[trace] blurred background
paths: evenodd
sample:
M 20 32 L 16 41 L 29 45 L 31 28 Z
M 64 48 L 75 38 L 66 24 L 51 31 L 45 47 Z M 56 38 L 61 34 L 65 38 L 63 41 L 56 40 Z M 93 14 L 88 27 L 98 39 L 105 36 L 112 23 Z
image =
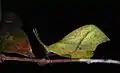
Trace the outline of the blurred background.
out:
M 93 58 L 100 58 L 115 59 L 120 60 L 119 53 L 120 53 L 119 48 L 119 40 L 120 40 L 119 36 L 119 32 L 120 28 L 119 29 L 120 19 L 119 8 L 115 8 L 111 6 L 101 6 L 97 7 L 93 5 L 93 6 L 87 4 L 83 6 L 79 4 L 67 5 L 57 5 L 43 4 L 38 1 L 34 1 L 30 0 L 29 1 L 15 0 L 3 0 L 2 3 L 2 14 L 3 16 L 4 12 L 10 11 L 13 12 L 19 16 L 23 23 L 23 26 L 26 31 L 30 30 L 33 28 L 37 28 L 37 29 L 39 32 L 42 42 L 48 45 L 52 44 L 60 40 L 69 33 L 75 29 L 82 26 L 86 24 L 93 24 L 99 27 L 111 40 L 110 42 L 107 42 L 98 46 L 98 47 Z M 83 67 L 85 68 L 84 65 Z M 91 67 L 90 65 L 89 67 Z M 79 71 L 79 68 L 78 69 Z
M 48 45 L 53 43 L 64 37 L 67 34 L 73 30 L 83 25 L 92 23 L 93 24 L 97 25 L 100 28 L 110 37 L 114 36 L 111 33 L 116 29 L 118 29 L 118 27 L 116 27 L 119 23 L 118 24 L 119 19 L 116 17 L 119 17 L 117 10 L 116 8 L 116 10 L 112 7 L 104 7 L 102 8 L 93 6 L 71 5 L 55 5 L 43 4 L 39 2 L 30 0 L 28 1 L 16 0 L 18 1 L 12 0 L 4 0 L 3 3 L 3 11 L 11 11 L 17 14 L 21 19 L 24 23 L 25 26 L 30 27 L 30 23 L 31 25 L 31 27 L 35 27 L 39 30 L 41 38 L 43 39 L 42 41 Z M 118 32 L 114 32 L 114 34 L 116 33 Z

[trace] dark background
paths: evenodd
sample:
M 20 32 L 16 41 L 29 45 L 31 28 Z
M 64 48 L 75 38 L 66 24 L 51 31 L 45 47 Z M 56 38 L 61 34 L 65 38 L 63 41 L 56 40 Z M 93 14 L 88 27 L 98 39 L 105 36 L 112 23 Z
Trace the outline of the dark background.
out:
M 77 28 L 86 24 L 90 24 L 91 23 L 98 26 L 111 40 L 110 42 L 107 42 L 98 46 L 97 51 L 96 49 L 95 54 L 93 57 L 94 58 L 98 58 L 113 59 L 120 60 L 119 53 L 120 53 L 119 48 L 119 39 L 120 41 L 119 34 L 119 23 L 120 17 L 119 13 L 120 13 L 118 8 L 114 8 L 110 6 L 104 7 L 99 7 L 88 5 L 83 5 L 85 6 L 79 5 L 73 5 L 75 4 L 67 5 L 55 5 L 41 4 L 39 1 L 37 2 L 29 0 L 30 1 L 15 0 L 17 1 L 9 0 L 4 0 L 3 3 L 3 12 L 7 11 L 11 11 L 15 13 L 20 17 L 23 22 L 23 27 L 22 27 L 26 32 L 29 35 L 33 34 L 31 33 L 31 29 L 35 27 L 38 29 L 41 39 L 45 44 L 49 45 L 54 43 L 61 39 L 73 30 Z M 110 71 L 114 69 L 117 69 L 118 65 L 106 64 L 89 64 L 91 65 L 85 64 L 74 63 L 70 64 L 54 64 L 51 66 L 48 65 L 44 67 L 39 67 L 38 65 L 29 63 L 14 62 L 8 63 L 10 62 L 6 62 L 2 64 L 0 69 L 4 71 L 12 71 L 19 70 L 15 72 L 19 72 L 29 71 L 42 72 L 40 71 L 49 72 L 51 71 L 56 72 L 79 72 L 84 71 L 84 72 L 88 71 L 90 72 L 96 70 L 100 71 L 101 69 Z

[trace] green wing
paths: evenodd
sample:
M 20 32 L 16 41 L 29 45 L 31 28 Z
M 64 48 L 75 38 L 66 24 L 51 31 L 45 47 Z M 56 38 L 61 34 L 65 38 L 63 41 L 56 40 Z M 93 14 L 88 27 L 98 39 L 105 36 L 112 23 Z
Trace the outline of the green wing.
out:
M 86 25 L 79 28 L 73 31 L 61 40 L 56 43 L 49 46 L 48 47 L 50 52 L 52 52 L 58 54 L 58 55 L 66 57 L 67 55 L 71 57 L 72 58 L 91 58 L 93 55 L 93 51 L 95 51 L 96 47 L 100 44 L 110 40 L 97 26 L 90 24 L 88 25 Z

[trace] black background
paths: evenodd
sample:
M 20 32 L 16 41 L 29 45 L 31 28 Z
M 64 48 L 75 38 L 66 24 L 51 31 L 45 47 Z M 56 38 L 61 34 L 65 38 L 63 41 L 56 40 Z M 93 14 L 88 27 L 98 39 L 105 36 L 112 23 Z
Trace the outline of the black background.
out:
M 45 44 L 49 45 L 54 43 L 61 39 L 73 30 L 77 28 L 86 24 L 92 24 L 90 23 L 97 25 L 111 40 L 112 41 L 99 45 L 97 49 L 93 58 L 98 58 L 113 59 L 120 60 L 119 53 L 120 53 L 119 48 L 119 39 L 120 41 L 119 34 L 119 23 L 120 17 L 119 13 L 119 8 L 117 8 L 109 6 L 104 7 L 98 6 L 84 5 L 83 6 L 78 4 L 79 5 L 70 4 L 72 5 L 57 5 L 41 4 L 39 1 L 37 2 L 29 0 L 30 1 L 15 0 L 17 1 L 9 0 L 4 0 L 3 3 L 3 11 L 11 11 L 15 13 L 20 17 L 23 22 L 24 26 L 23 24 L 24 29 L 27 33 L 28 30 L 30 35 L 31 34 L 30 32 L 33 27 L 35 27 L 38 29 L 41 39 Z M 51 72 L 49 71 L 56 72 L 88 72 L 94 71 L 96 70 L 101 71 L 101 69 L 103 70 L 112 71 L 110 70 L 117 71 L 112 69 L 116 69 L 120 67 L 119 65 L 105 64 L 89 64 L 91 65 L 85 64 L 74 63 L 72 64 L 54 64 L 51 66 L 48 65 L 44 67 L 39 67 L 38 65 L 29 63 L 14 62 L 8 63 L 10 62 L 6 62 L 2 64 L 0 69 L 4 71 L 23 72 L 27 71 L 44 72 Z

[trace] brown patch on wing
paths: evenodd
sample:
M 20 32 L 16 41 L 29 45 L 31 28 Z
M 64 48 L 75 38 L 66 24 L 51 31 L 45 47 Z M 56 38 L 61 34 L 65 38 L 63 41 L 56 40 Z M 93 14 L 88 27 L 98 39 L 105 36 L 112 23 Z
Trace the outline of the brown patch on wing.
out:
M 26 40 L 22 43 L 20 43 L 15 45 L 17 50 L 17 52 L 22 52 L 20 53 L 24 52 L 27 52 L 31 50 L 31 47 L 28 41 Z

